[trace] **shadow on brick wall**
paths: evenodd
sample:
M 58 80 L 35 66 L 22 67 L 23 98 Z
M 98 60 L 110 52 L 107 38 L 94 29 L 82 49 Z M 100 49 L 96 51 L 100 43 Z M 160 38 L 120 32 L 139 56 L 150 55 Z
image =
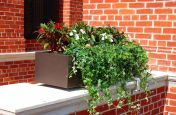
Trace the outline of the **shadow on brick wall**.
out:
M 83 0 L 71 0 L 70 7 L 71 7 L 70 10 L 70 25 L 73 25 L 75 23 L 83 20 Z
M 59 3 L 59 22 L 63 22 L 70 26 L 77 22 L 82 21 L 83 19 L 83 0 L 70 0 L 64 1 L 66 0 L 60 0 Z

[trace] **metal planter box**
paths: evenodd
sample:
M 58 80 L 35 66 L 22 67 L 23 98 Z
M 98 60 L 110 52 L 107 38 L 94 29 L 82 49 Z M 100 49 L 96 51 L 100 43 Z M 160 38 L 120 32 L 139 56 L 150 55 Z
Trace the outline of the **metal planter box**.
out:
M 81 75 L 77 75 L 70 78 L 68 77 L 72 66 L 72 58 L 73 57 L 62 54 L 56 53 L 40 52 L 36 52 L 35 58 L 36 58 L 35 62 L 36 70 L 35 74 L 36 82 L 38 82 L 53 86 L 64 88 L 71 88 L 80 87 L 83 85 Z

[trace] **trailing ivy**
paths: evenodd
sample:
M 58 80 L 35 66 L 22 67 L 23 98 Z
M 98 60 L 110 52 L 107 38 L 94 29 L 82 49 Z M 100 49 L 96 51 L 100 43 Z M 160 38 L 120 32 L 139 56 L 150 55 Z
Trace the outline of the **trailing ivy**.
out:
M 145 91 L 149 90 L 147 84 L 147 79 L 150 75 L 147 70 L 148 70 L 147 61 L 148 63 L 148 58 L 145 50 L 138 44 L 130 40 L 130 38 L 126 35 L 125 35 L 123 31 L 118 31 L 116 28 L 108 26 L 109 27 L 100 27 L 96 28 L 85 24 L 83 22 L 77 23 L 71 28 L 69 28 L 61 24 L 51 21 L 46 24 L 41 24 L 38 30 L 38 34 L 37 41 L 43 44 L 44 48 L 49 49 L 52 53 L 61 52 L 67 55 L 71 55 L 73 58 L 73 63 L 72 72 L 70 73 L 70 77 L 75 74 L 79 71 L 81 72 L 83 81 L 86 89 L 87 89 L 89 94 L 91 98 L 88 103 L 88 110 L 90 114 L 98 114 L 95 109 L 98 104 L 103 101 L 106 102 L 110 107 L 114 99 L 112 98 L 113 93 L 111 89 L 112 86 L 116 88 L 115 92 L 116 98 L 119 102 L 116 108 L 121 108 L 124 103 L 128 100 L 128 105 L 130 105 L 132 109 L 139 109 L 139 104 L 135 105 L 131 102 L 131 98 L 128 91 L 126 87 L 126 83 L 130 81 L 134 81 L 138 77 L 141 81 L 140 87 Z
M 133 104 L 130 99 L 130 96 L 127 88 L 126 90 L 125 84 L 130 81 L 134 81 L 134 78 L 141 78 L 141 88 L 146 92 L 148 87 L 147 84 L 147 78 L 151 75 L 147 72 L 148 68 L 147 64 L 148 58 L 146 52 L 140 45 L 135 43 L 136 42 L 129 41 L 127 36 L 125 36 L 123 32 L 119 32 L 116 28 L 109 27 L 105 27 L 95 28 L 82 23 L 74 26 L 71 31 L 72 32 L 71 37 L 72 42 L 66 47 L 65 54 L 73 56 L 73 65 L 72 74 L 76 74 L 77 71 L 81 71 L 82 76 L 85 87 L 88 91 L 88 92 L 91 97 L 88 104 L 88 111 L 92 114 L 98 114 L 95 109 L 98 104 L 103 101 L 107 102 L 109 106 L 112 105 L 113 100 L 112 93 L 110 87 L 112 86 L 116 86 L 116 99 L 119 100 L 119 105 L 118 103 L 117 108 L 121 108 L 124 102 L 124 99 L 128 98 L 128 104 L 132 105 Z M 78 38 L 79 35 L 79 39 L 75 38 L 75 34 Z M 79 33 L 81 29 L 82 33 Z M 87 43 L 89 45 L 87 48 Z

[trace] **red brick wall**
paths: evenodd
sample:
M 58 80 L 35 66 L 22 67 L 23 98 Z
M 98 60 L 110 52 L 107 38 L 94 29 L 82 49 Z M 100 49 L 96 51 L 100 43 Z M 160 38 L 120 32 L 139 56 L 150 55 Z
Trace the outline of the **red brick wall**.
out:
M 147 115 L 163 115 L 164 110 L 165 100 L 167 89 L 167 87 L 158 87 L 160 88 L 153 89 L 151 95 L 150 94 L 149 99 L 148 103 L 144 98 L 145 98 L 145 94 L 143 93 L 132 96 L 132 98 L 133 100 L 141 105 L 141 109 L 138 111 L 133 111 L 135 112 L 130 111 L 130 110 L 127 105 L 124 105 L 122 108 L 124 109 L 118 109 L 114 108 L 117 106 L 117 101 L 115 101 L 112 107 L 108 107 L 107 105 L 100 106 L 96 109 L 99 113 L 100 111 L 100 115 L 118 115 L 122 114 L 133 115 L 140 115 L 138 114 Z M 71 115 L 89 115 L 87 111 L 85 110 L 81 111 L 80 111 L 73 113 L 69 114 Z M 140 101 L 137 101 L 138 100 Z
M 24 0 L 0 0 L 0 53 L 19 52 L 30 51 L 43 50 L 42 46 L 35 42 L 35 40 L 25 40 L 24 37 Z M 2 62 L 0 64 L 0 85 L 23 82 L 30 82 L 34 80 L 34 61 L 30 60 L 32 61 L 22 61 Z M 60 4 L 59 8 L 60 8 L 59 12 L 60 18 L 59 22 L 63 22 L 64 21 L 67 25 L 71 25 L 77 21 L 81 21 L 82 19 L 82 10 L 83 4 L 82 0 L 59 0 Z
M 25 51 L 24 39 L 23 35 L 24 31 L 24 1 L 22 0 L 0 0 L 0 53 L 11 52 L 20 52 Z
M 109 107 L 106 105 L 102 105 L 96 108 L 98 109 L 96 109 L 99 113 L 100 111 L 100 115 L 118 115 L 122 114 L 133 115 L 140 115 L 138 114 L 145 115 L 175 115 L 176 113 L 176 88 L 175 83 L 176 81 L 172 79 L 167 81 L 167 86 L 164 86 L 154 89 L 151 90 L 151 94 L 149 95 L 149 99 L 148 103 L 144 98 L 145 98 L 145 94 L 143 93 L 137 94 L 132 96 L 132 98 L 133 102 L 137 102 L 136 101 L 141 105 L 141 109 L 138 111 L 132 112 L 128 109 L 130 108 L 124 104 L 123 109 L 116 109 L 115 106 L 117 105 L 117 101 L 116 100 L 113 104 L 113 106 Z M 74 111 L 76 112 L 69 114 L 72 115 L 89 115 L 86 109 L 81 111 Z M 137 101 L 138 100 L 140 101 Z
M 34 61 L 30 60 L 25 60 L 21 61 L 16 61 L 4 62 L 0 62 L 0 85 L 4 85 L 17 83 L 24 82 L 33 82 L 34 80 L 34 74 L 35 66 Z
M 37 40 L 25 40 L 25 50 L 28 51 L 36 51 L 44 49 L 43 48 L 43 46 L 37 42 L 35 41 Z
M 0 53 L 4 53 L 15 52 L 24 52 L 25 50 L 24 38 L 0 38 Z
M 154 70 L 165 71 L 176 72 L 176 16 L 176 1 L 172 0 L 84 0 L 83 7 L 83 20 L 89 24 L 96 26 L 100 26 L 109 24 L 117 27 L 120 29 L 122 29 L 138 42 L 145 48 L 149 51 L 150 61 L 150 67 Z
M 60 13 L 59 11 L 60 18 L 59 22 L 64 22 L 68 25 L 71 25 L 76 22 L 82 20 L 86 22 L 91 25 L 100 26 L 109 24 L 113 26 L 117 26 L 118 28 L 123 30 L 130 35 L 145 48 L 148 50 L 150 58 L 150 67 L 154 70 L 165 71 L 176 72 L 176 28 L 176 1 L 170 0 L 108 0 L 64 0 L 60 0 Z M 24 41 L 24 32 L 24 0 L 0 0 L 0 47 L 0 53 L 29 51 L 38 50 L 42 49 L 40 45 L 31 40 Z
M 23 52 L 27 49 L 26 48 L 24 36 L 24 0 L 0 0 L 0 53 L 19 52 Z M 23 61 L 16 61 L 4 62 L 0 62 L 0 85 L 4 85 L 9 84 L 23 82 L 30 82 L 34 81 L 34 67 L 35 69 L 34 61 L 32 60 L 27 60 Z
M 103 0 L 67 0 L 60 0 L 60 13 L 59 11 L 60 18 L 59 22 L 64 22 L 68 25 L 71 25 L 76 22 L 82 20 L 86 22 L 91 25 L 100 26 L 110 24 L 124 30 L 125 32 L 129 34 L 138 42 L 145 48 L 149 51 L 150 61 L 150 67 L 154 70 L 176 72 L 176 36 L 176 21 L 176 2 L 172 0 L 118 0 L 105 0 L 103 3 Z M 25 41 L 23 36 L 24 30 L 24 0 L 1 0 L 0 3 L 1 6 L 0 11 L 0 53 L 11 52 L 17 52 L 37 50 L 41 49 L 41 47 L 33 41 Z
M 0 53 L 19 52 L 29 51 L 33 51 L 42 49 L 41 46 L 32 40 L 27 40 L 27 42 L 24 38 L 24 0 L 0 0 Z M 59 7 L 59 22 L 64 22 L 69 26 L 78 21 L 80 21 L 82 20 L 82 16 L 83 4 L 82 0 L 59 0 L 60 3 L 58 7 Z
M 60 22 L 64 22 L 65 24 L 70 26 L 76 22 L 81 21 L 82 21 L 83 15 L 83 0 L 60 0 L 60 4 L 59 8 L 60 6 L 59 14 L 60 18 L 59 20 Z
M 173 83 L 170 82 L 169 81 L 169 85 L 171 83 L 171 84 L 173 84 L 168 86 L 168 92 L 166 96 L 166 100 L 165 111 L 165 115 L 170 115 L 168 114 L 173 115 L 176 113 L 176 89 L 175 82 L 172 82 Z
M 69 26 L 78 21 L 82 20 L 86 22 L 91 25 L 100 26 L 109 24 L 123 30 L 130 35 L 145 48 L 148 50 L 150 58 L 150 67 L 154 70 L 176 72 L 176 15 L 176 1 L 172 0 L 60 0 L 60 11 L 59 13 L 60 17 L 59 21 L 64 22 Z M 37 44 L 32 40 L 24 41 L 24 0 L 0 0 L 0 53 L 40 50 L 41 46 Z M 162 87 L 154 90 L 147 103 L 144 99 L 143 94 L 132 96 L 135 98 L 140 98 L 140 102 L 142 107 L 139 113 L 148 115 L 163 114 L 165 104 L 165 114 L 171 113 L 175 113 L 175 103 L 175 87 L 169 87 L 169 91 L 167 94 L 167 98 L 165 98 L 167 90 L 167 87 Z M 35 65 L 33 60 L 24 60 L 20 61 L 0 62 L 0 85 L 10 84 L 14 83 L 25 82 L 34 82 L 34 77 Z M 98 107 L 98 109 L 102 115 L 114 115 L 125 112 L 121 109 L 109 108 L 106 105 Z M 74 112 L 78 115 L 85 115 L 87 114 L 86 110 L 79 112 Z M 129 115 L 130 113 L 126 105 L 124 108 Z

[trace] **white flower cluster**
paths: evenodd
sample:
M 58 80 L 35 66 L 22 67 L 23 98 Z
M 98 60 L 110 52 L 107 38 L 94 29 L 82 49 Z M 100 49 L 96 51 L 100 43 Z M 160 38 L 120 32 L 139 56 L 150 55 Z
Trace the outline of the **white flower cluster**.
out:
M 78 40 L 79 39 L 79 35 L 77 34 L 75 34 L 75 39 Z
M 73 35 L 75 39 L 78 40 L 80 39 L 79 34 L 78 35 L 76 30 L 72 30 L 69 34 L 72 38 Z M 80 29 L 80 31 L 82 34 L 86 34 L 86 32 L 82 29 Z
M 72 30 L 69 34 L 72 38 L 73 35 L 75 39 L 78 40 L 79 39 L 79 35 L 78 35 L 76 30 Z
M 109 34 L 105 33 L 101 34 L 100 35 L 102 41 L 106 40 L 110 40 L 108 41 L 113 42 L 113 36 Z
M 76 33 L 78 32 L 76 30 L 72 30 L 69 34 L 71 36 L 72 36 Z
M 86 34 L 86 32 L 82 29 L 80 29 L 80 31 L 82 34 Z

